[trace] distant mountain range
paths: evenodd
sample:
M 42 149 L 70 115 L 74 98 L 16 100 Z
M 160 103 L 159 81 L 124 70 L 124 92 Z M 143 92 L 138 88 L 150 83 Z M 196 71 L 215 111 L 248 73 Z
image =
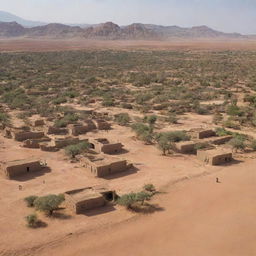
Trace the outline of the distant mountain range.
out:
M 137 23 L 121 27 L 111 22 L 94 25 L 82 24 L 78 25 L 72 24 L 67 25 L 55 23 L 48 24 L 41 22 L 28 21 L 9 13 L 0 11 L 0 37 L 4 38 L 15 37 L 33 37 L 68 38 L 72 38 L 76 37 L 92 39 L 119 40 L 117 39 L 128 40 L 135 40 L 139 39 L 144 40 L 161 40 L 173 38 L 246 38 L 249 36 L 245 36 L 238 33 L 225 33 L 214 30 L 206 26 L 200 26 L 189 28 L 184 28 L 176 26 L 163 26 Z

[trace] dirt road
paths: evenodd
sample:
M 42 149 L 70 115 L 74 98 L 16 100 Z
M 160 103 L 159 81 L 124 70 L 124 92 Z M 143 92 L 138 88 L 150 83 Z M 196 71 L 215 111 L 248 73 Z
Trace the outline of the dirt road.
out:
M 216 174 L 195 179 L 175 186 L 168 189 L 168 193 L 159 195 L 155 200 L 164 210 L 148 216 L 140 216 L 128 222 L 115 226 L 78 236 L 74 236 L 68 239 L 64 243 L 46 248 L 36 254 L 39 255 L 45 255 L 80 256 L 84 255 L 97 256 L 128 256 L 132 255 L 139 256 L 164 256 L 168 255 L 183 256 L 256 256 L 256 245 L 255 241 L 256 235 L 256 197 L 255 190 L 256 182 L 255 159 L 247 163 L 247 168 L 242 168 L 241 164 L 234 165 L 234 168 L 225 170 Z M 216 176 L 220 179 L 221 183 L 215 183 Z

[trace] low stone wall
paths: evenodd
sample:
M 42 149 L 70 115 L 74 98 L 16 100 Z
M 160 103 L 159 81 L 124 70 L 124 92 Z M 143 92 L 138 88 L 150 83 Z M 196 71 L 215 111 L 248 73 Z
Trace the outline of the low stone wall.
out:
M 68 133 L 68 129 L 64 128 L 59 128 L 51 126 L 50 126 L 46 129 L 46 133 L 50 135 L 50 134 L 59 135 L 67 135 Z
M 44 137 L 44 132 L 33 132 L 29 131 L 31 132 L 13 132 L 12 135 L 13 138 L 18 141 L 24 141 L 30 139 L 38 139 Z

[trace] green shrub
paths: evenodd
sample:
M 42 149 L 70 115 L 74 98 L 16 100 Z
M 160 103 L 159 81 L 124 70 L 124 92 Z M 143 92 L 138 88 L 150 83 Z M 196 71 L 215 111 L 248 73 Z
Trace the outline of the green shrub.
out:
M 65 153 L 69 156 L 73 158 L 78 155 L 88 150 L 90 146 L 88 142 L 82 142 L 74 145 L 70 145 L 65 148 Z
M 216 128 L 215 133 L 216 131 L 217 136 L 226 136 L 234 134 L 233 133 L 229 131 L 225 130 L 227 129 L 221 128 Z
M 146 191 L 151 192 L 155 192 L 156 190 L 153 184 L 148 184 L 144 185 L 143 189 Z
M 64 195 L 60 194 L 61 195 L 49 195 L 41 197 L 39 197 L 34 201 L 34 205 L 36 209 L 36 210 L 44 212 L 46 215 L 51 216 L 55 210 L 57 210 L 62 202 L 65 200 Z
M 26 215 L 25 219 L 27 223 L 27 226 L 31 228 L 36 228 L 38 225 L 38 218 L 36 214 L 31 214 L 27 216 Z
M 127 113 L 122 113 L 115 115 L 115 123 L 116 121 L 119 125 L 124 126 L 128 125 L 131 120 L 129 114 Z
M 28 207 L 33 207 L 34 205 L 35 200 L 39 197 L 32 195 L 27 197 L 23 200 L 26 202 L 26 203 Z

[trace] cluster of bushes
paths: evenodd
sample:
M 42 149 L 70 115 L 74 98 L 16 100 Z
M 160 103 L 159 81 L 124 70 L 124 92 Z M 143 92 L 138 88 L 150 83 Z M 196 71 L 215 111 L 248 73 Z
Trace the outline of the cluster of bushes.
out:
M 79 120 L 79 116 L 76 114 L 68 114 L 66 115 L 62 118 L 55 121 L 54 126 L 60 128 L 66 127 L 69 124 L 75 123 Z
M 125 207 L 130 210 L 138 209 L 138 206 L 144 206 L 145 201 L 149 201 L 156 192 L 156 190 L 153 184 L 148 184 L 144 186 L 143 190 L 137 193 L 131 193 L 123 195 L 117 199 L 117 204 L 118 204 Z M 138 205 L 139 204 L 141 205 Z
M 28 207 L 34 207 L 36 211 L 38 211 L 42 212 L 47 216 L 52 216 L 54 212 L 54 211 L 58 210 L 61 204 L 65 199 L 63 194 L 59 194 L 61 195 L 49 195 L 40 197 L 34 196 L 33 195 L 25 198 L 24 200 L 26 203 Z M 40 222 L 40 221 L 37 216 L 38 215 L 34 213 L 27 216 L 25 218 L 28 227 L 37 228 Z

